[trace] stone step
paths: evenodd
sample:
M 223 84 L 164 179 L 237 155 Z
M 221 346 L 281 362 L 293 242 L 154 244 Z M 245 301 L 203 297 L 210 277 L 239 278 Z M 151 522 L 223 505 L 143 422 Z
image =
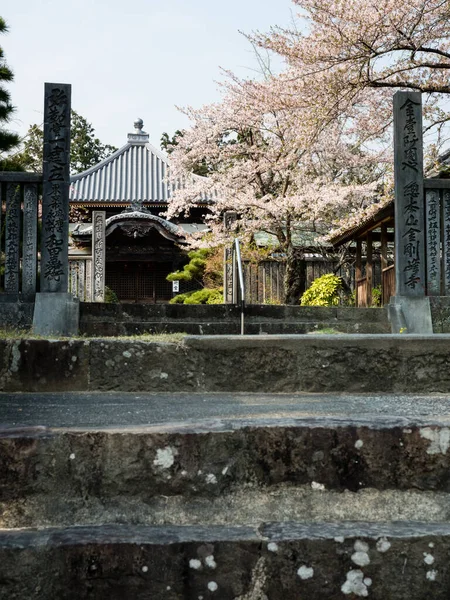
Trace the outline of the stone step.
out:
M 240 312 L 237 307 L 229 305 L 138 305 L 134 304 L 108 305 L 90 304 L 86 303 L 81 306 L 80 321 L 80 331 L 81 335 L 96 336 L 133 335 L 142 333 L 181 332 L 194 335 L 227 335 L 240 333 Z M 251 335 L 256 334 L 302 334 L 324 329 L 332 329 L 342 333 L 390 333 L 386 309 L 361 309 L 338 307 L 310 307 L 288 306 L 250 305 L 245 308 L 245 333 Z
M 227 600 L 332 600 L 348 598 L 369 597 L 375 600 L 448 600 L 450 587 L 450 573 L 447 562 L 450 551 L 450 524 L 406 522 L 402 523 L 345 523 L 341 524 L 263 523 L 257 527 L 211 526 L 173 526 L 151 527 L 124 525 L 70 528 L 53 528 L 37 531 L 0 531 L 0 594 L 4 599 L 79 600 L 95 598 L 95 600 L 203 599 L 216 598 Z
M 191 335 L 232 335 L 240 334 L 240 319 L 226 321 L 201 321 L 197 322 L 176 320 L 170 321 L 85 321 L 80 324 L 80 334 L 91 337 L 120 336 L 126 336 L 148 334 L 173 333 L 185 333 Z M 330 333 L 365 334 L 385 334 L 390 333 L 391 329 L 389 322 L 369 321 L 364 322 L 342 321 L 293 321 L 269 320 L 261 321 L 245 319 L 244 329 L 245 335 L 267 335 L 319 333 L 324 330 Z
M 435 520 L 450 520 L 450 432 L 447 419 L 392 417 L 305 417 L 301 419 L 232 419 L 174 424 L 166 423 L 150 426 L 86 428 L 25 427 L 3 428 L 0 438 L 0 526 L 7 527 L 118 523 L 122 522 L 147 524 L 216 523 L 248 524 L 275 518 L 280 521 L 291 520 Z
M 448 334 L 430 336 L 429 335 L 322 335 L 186 336 L 181 343 L 159 343 L 128 339 L 88 339 L 64 340 L 0 339 L 0 391 L 104 391 L 109 390 L 155 392 L 206 391 L 247 392 L 278 392 L 415 393 L 450 392 L 450 338 Z

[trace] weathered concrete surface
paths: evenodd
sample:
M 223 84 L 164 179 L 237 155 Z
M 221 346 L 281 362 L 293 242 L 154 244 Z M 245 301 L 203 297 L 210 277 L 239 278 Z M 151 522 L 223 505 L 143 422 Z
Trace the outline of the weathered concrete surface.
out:
M 170 305 L 108 304 L 82 303 L 81 308 L 81 316 L 80 329 L 82 334 L 92 336 L 136 335 L 141 333 L 180 332 L 196 335 L 225 335 L 240 333 L 240 308 L 230 305 Z M 334 328 L 343 333 L 390 333 L 386 309 L 360 309 L 340 307 L 315 307 L 260 305 L 247 305 L 245 312 L 245 334 L 303 334 L 325 328 Z
M 242 527 L 164 527 L 114 526 L 10 532 L 0 533 L 0 561 L 1 597 L 10 600 L 63 598 L 67 600 L 122 600 L 127 597 L 134 600 L 219 598 L 226 600 L 297 600 L 304 597 L 313 600 L 369 597 L 378 600 L 448 600 L 450 588 L 450 574 L 447 565 L 450 548 L 450 526 L 415 523 L 380 525 L 357 523 L 345 525 L 327 524 L 313 525 L 285 523 L 262 525 L 258 528 Z
M 307 336 L 287 336 L 187 336 L 183 343 L 175 344 L 105 339 L 94 339 L 83 341 L 9 340 L 0 343 L 0 390 L 7 391 L 155 391 L 331 392 L 412 393 L 450 392 L 450 336 L 377 335 Z
M 56 389 L 60 391 L 83 389 L 87 389 L 89 385 L 89 344 L 81 340 L 33 340 L 20 339 L 16 340 L 0 340 L 0 389 L 22 391 L 32 391 L 50 389 Z
M 288 418 L 301 419 L 315 417 L 357 418 L 372 419 L 375 424 L 379 417 L 399 417 L 408 419 L 405 424 L 415 420 L 434 419 L 442 425 L 450 422 L 450 394 L 412 395 L 386 394 L 290 393 L 275 394 L 239 392 L 144 392 L 88 392 L 40 393 L 1 392 L 0 397 L 0 423 L 17 427 L 41 425 L 51 427 L 85 428 L 136 427 L 144 425 L 168 423 L 197 423 L 204 420 L 215 423 L 217 419 L 252 419 L 256 427 L 261 419 Z
M 222 421 L 134 428 L 96 429 L 5 428 L 0 435 L 0 525 L 11 527 L 73 522 L 74 517 L 85 519 L 89 508 L 93 507 L 93 519 L 109 516 L 113 520 L 127 520 L 129 507 L 137 522 L 159 522 L 164 519 L 165 500 L 176 497 L 167 513 L 167 520 L 175 519 L 181 501 L 186 502 L 186 519 L 194 513 L 198 498 L 215 500 L 224 520 L 228 501 L 240 504 L 242 521 L 246 522 L 250 504 L 240 493 L 250 489 L 255 499 L 259 492 L 281 493 L 280 507 L 292 510 L 295 503 L 286 486 L 299 487 L 296 493 L 310 500 L 309 491 L 357 492 L 366 489 L 448 493 L 450 489 L 450 429 L 447 425 L 387 418 L 369 419 L 306 418 L 299 420 Z M 386 509 L 379 510 L 376 503 L 391 497 L 374 494 L 364 508 L 364 498 L 360 503 L 361 514 L 369 514 L 376 520 L 387 514 Z M 419 506 L 428 506 L 434 515 L 448 515 L 448 498 L 421 498 Z M 285 518 L 307 518 L 309 508 L 305 506 L 286 513 Z M 265 515 L 274 499 L 260 495 L 260 514 Z M 333 499 L 323 498 L 324 515 Z M 349 498 L 341 498 L 340 507 L 344 511 Z M 398 503 L 401 496 L 390 495 Z M 330 511 L 337 517 L 338 507 Z M 397 507 L 390 517 L 401 512 Z M 404 514 L 411 514 L 411 505 Z

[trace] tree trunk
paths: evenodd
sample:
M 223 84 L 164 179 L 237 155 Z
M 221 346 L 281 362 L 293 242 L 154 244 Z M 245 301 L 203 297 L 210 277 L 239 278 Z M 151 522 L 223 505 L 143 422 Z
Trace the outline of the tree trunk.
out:
M 306 263 L 304 253 L 302 249 L 290 247 L 287 252 L 287 256 L 285 276 L 285 295 L 284 302 L 287 304 L 299 304 L 300 298 L 305 291 L 306 287 Z

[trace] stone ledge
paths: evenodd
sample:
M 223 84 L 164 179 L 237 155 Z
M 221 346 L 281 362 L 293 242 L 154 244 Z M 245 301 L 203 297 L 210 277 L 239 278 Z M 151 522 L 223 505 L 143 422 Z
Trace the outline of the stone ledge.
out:
M 129 597 L 134 600 L 195 598 L 246 599 L 295 600 L 304 597 L 314 600 L 334 600 L 338 598 L 369 597 L 375 600 L 417 600 L 421 599 L 447 600 L 450 583 L 447 560 L 450 549 L 450 525 L 417 523 L 389 524 L 354 523 L 350 524 L 275 524 L 262 524 L 259 528 L 237 527 L 138 527 L 129 525 L 44 530 L 37 532 L 0 532 L 0 559 L 5 576 L 2 581 L 2 593 L 5 598 L 52 600 L 59 597 L 68 600 L 122 600 Z

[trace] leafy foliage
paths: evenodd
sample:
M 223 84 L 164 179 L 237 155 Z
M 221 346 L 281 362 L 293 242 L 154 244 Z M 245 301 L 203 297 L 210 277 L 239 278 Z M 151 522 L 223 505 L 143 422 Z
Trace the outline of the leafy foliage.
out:
M 302 295 L 300 303 L 303 306 L 335 306 L 339 304 L 339 294 L 342 288 L 342 281 L 340 277 L 332 274 L 326 274 L 314 280 L 308 290 Z
M 3 49 L 0 46 L 0 151 L 6 152 L 18 145 L 19 141 L 18 135 L 5 129 L 2 125 L 8 123 L 10 120 L 14 111 L 14 107 L 11 103 L 10 95 L 9 91 L 5 88 L 4 83 L 8 83 L 12 82 L 14 77 L 13 73 L 5 61 Z M 8 32 L 8 28 L 4 19 L 0 17 L 0 34 Z
M 168 275 L 166 279 L 169 281 L 175 281 L 177 280 L 190 282 L 193 281 L 197 282 L 199 286 L 203 285 L 203 277 L 205 272 L 207 255 L 211 252 L 207 249 L 202 248 L 200 249 L 194 250 L 188 253 L 189 261 L 180 271 L 176 271 Z
M 213 289 L 203 288 L 203 289 L 196 291 L 178 295 L 171 299 L 169 303 L 176 304 L 189 304 L 193 305 L 202 304 L 223 304 L 223 293 L 222 289 Z

